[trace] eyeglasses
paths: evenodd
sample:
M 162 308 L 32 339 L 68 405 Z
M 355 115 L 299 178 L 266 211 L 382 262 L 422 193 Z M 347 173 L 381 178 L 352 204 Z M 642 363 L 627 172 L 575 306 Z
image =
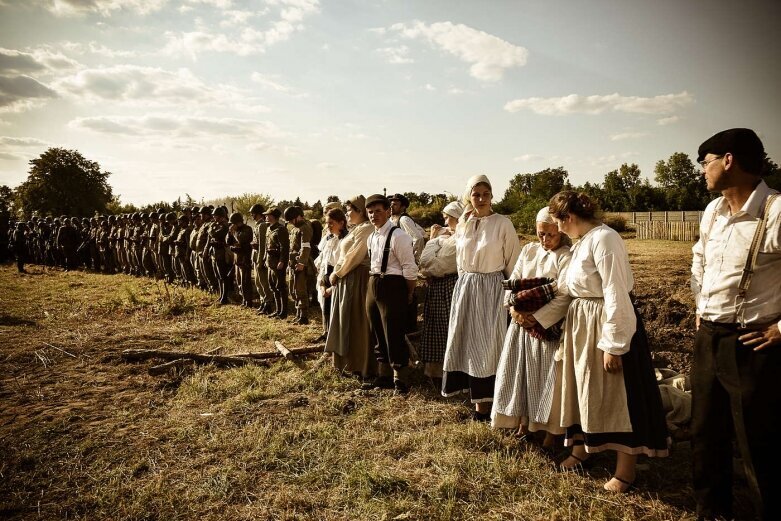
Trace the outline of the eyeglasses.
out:
M 699 161 L 700 166 L 704 169 L 712 162 L 718 159 L 725 157 L 722 155 L 714 157 L 708 160 Z

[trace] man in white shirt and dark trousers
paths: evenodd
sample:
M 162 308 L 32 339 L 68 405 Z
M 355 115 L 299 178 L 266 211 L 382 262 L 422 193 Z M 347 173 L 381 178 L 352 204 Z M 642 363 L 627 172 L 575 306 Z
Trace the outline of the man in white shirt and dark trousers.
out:
M 692 417 L 693 475 L 698 519 L 732 518 L 732 438 L 736 439 L 758 516 L 766 520 L 781 519 L 781 494 L 771 488 L 781 467 L 781 451 L 778 447 L 778 420 L 781 413 L 781 198 L 762 179 L 765 154 L 762 143 L 752 130 L 738 128 L 724 131 L 712 136 L 699 147 L 698 156 L 709 191 L 719 192 L 723 195 L 710 203 L 704 213 L 700 229 L 700 238 L 693 249 L 692 283 L 697 309 L 694 365 L 692 375 L 693 406 Z
M 410 236 L 391 221 L 390 203 L 386 197 L 376 194 L 366 199 L 366 208 L 369 219 L 375 229 L 367 240 L 370 259 L 370 277 L 366 299 L 366 309 L 370 327 L 370 332 L 379 366 L 379 375 L 373 382 L 365 384 L 364 388 L 395 388 L 395 393 L 404 394 L 408 393 L 409 350 L 404 338 L 405 332 L 404 326 L 406 310 L 413 297 L 417 276 L 417 269 Z
M 421 255 L 426 241 L 424 229 L 419 225 L 406 213 L 410 203 L 408 198 L 402 194 L 397 193 L 389 197 L 391 214 L 390 218 L 393 224 L 399 227 L 411 237 L 415 263 L 419 264 Z M 405 319 L 405 333 L 411 333 L 417 330 L 418 300 L 416 294 L 413 294 L 413 298 L 407 307 L 407 313 Z

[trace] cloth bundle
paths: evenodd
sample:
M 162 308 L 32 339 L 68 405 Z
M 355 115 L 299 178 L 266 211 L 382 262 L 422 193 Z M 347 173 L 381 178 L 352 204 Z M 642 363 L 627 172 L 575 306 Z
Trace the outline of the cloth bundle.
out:
M 557 283 L 554 279 L 544 278 L 511 279 L 503 281 L 503 287 L 511 292 L 507 300 L 508 305 L 512 306 L 517 312 L 526 314 L 535 312 L 556 297 Z M 537 322 L 531 327 L 524 328 L 532 337 L 542 340 L 551 341 L 560 339 L 563 319 L 546 330 Z

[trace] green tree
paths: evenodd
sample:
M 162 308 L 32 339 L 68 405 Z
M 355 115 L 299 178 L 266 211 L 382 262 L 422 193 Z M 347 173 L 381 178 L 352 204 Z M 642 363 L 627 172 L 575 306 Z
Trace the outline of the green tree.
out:
M 30 168 L 27 180 L 16 189 L 22 212 L 29 217 L 34 211 L 42 215 L 49 214 L 59 215 L 86 216 L 105 212 L 107 206 L 112 199 L 112 190 L 107 181 L 111 173 L 102 171 L 98 163 L 84 158 L 78 151 L 59 148 L 50 148 L 39 157 L 30 161 Z
M 0 188 L 0 213 L 11 212 L 13 211 L 14 202 L 15 196 L 14 192 L 10 187 L 6 185 L 2 185 Z
M 562 190 L 568 183 L 568 172 L 562 167 L 548 168 L 535 173 L 518 174 L 512 178 L 502 200 L 497 203 L 497 210 L 501 213 L 514 213 L 518 211 L 531 200 L 542 200 L 547 201 L 555 194 Z
M 629 165 L 625 163 L 617 170 L 606 173 L 602 187 L 604 202 L 603 209 L 607 211 L 631 211 L 637 209 L 637 198 L 639 190 L 642 185 L 641 176 L 641 172 L 637 164 L 633 164 Z
M 765 154 L 763 170 L 763 180 L 772 188 L 781 191 L 781 170 L 775 162 Z
M 236 196 L 227 196 L 214 199 L 204 202 L 203 205 L 211 205 L 216 207 L 224 205 L 229 209 L 229 212 L 238 212 L 245 216 L 249 216 L 249 209 L 256 203 L 263 205 L 267 209 L 274 206 L 274 201 L 269 195 L 260 193 L 250 193 L 249 192 Z M 284 207 L 279 209 L 284 211 Z
M 655 168 L 655 179 L 665 193 L 666 209 L 671 210 L 703 210 L 711 198 L 708 194 L 704 178 L 686 154 L 681 152 L 675 152 L 666 162 L 662 160 L 658 161 Z

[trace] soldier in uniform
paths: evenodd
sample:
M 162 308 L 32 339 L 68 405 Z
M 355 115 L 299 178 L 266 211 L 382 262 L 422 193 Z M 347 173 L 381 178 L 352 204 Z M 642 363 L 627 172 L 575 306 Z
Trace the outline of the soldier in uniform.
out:
M 179 216 L 179 230 L 176 238 L 174 242 L 175 250 L 175 259 L 178 266 L 178 272 L 182 283 L 186 285 L 195 285 L 197 282 L 193 268 L 190 259 L 190 236 L 192 232 L 192 228 L 189 217 L 185 214 Z
M 63 258 L 63 263 L 66 271 L 77 268 L 76 252 L 80 238 L 78 230 L 74 226 L 71 219 L 62 215 L 61 220 L 62 225 L 58 231 L 56 241 L 57 246 L 62 254 Z
M 163 269 L 164 277 L 170 285 L 174 280 L 176 278 L 173 266 L 173 243 L 178 233 L 177 218 L 175 213 L 171 212 L 165 215 L 164 220 L 161 216 L 161 231 L 159 249 Z
M 259 296 L 259 301 L 258 314 L 272 314 L 274 307 L 274 299 L 273 294 L 269 285 L 269 271 L 265 263 L 266 247 L 266 236 L 269 225 L 265 220 L 263 214 L 265 210 L 263 206 L 256 203 L 250 209 L 250 213 L 255 225 L 252 245 L 253 253 L 252 257 L 253 261 L 253 273 L 256 289 Z
M 212 261 L 212 247 L 209 243 L 209 232 L 214 222 L 212 215 L 213 208 L 207 206 L 201 207 L 201 212 L 204 221 L 198 232 L 196 240 L 196 246 L 199 256 L 199 265 L 207 283 L 208 289 L 211 293 L 217 293 L 219 290 L 219 285 Z
M 229 219 L 231 224 L 229 231 L 232 238 L 230 249 L 235 254 L 235 260 L 234 264 L 237 275 L 242 298 L 242 306 L 251 308 L 253 300 L 252 266 L 252 249 L 253 231 L 251 227 L 245 224 L 241 213 L 233 212 Z
M 282 319 L 287 317 L 288 308 L 287 291 L 285 276 L 289 252 L 289 236 L 286 226 L 280 223 L 281 212 L 276 208 L 272 208 L 264 213 L 266 220 L 269 225 L 266 237 L 266 264 L 269 274 L 269 284 L 274 296 L 275 306 L 275 311 L 272 316 Z
M 229 278 L 230 278 L 229 267 L 226 257 L 226 244 L 228 232 L 228 221 L 227 210 L 221 206 L 213 210 L 212 215 L 214 220 L 209 228 L 208 235 L 209 239 L 208 243 L 211 251 L 211 260 L 217 279 L 219 290 L 219 303 L 223 305 L 230 302 L 228 294 L 230 285 Z
M 290 206 L 284 212 L 284 219 L 294 227 L 290 243 L 289 260 L 290 282 L 291 294 L 295 302 L 296 310 L 296 317 L 293 323 L 302 324 L 308 324 L 309 301 L 310 300 L 307 274 L 313 272 L 312 261 L 310 256 L 312 235 L 312 229 L 308 220 L 304 218 L 302 209 L 298 206 Z
M 18 221 L 16 229 L 13 233 L 11 242 L 16 260 L 18 272 L 21 273 L 27 273 L 24 267 L 27 257 L 27 241 L 26 234 L 28 230 L 26 223 Z
M 192 213 L 192 229 L 190 233 L 189 243 L 188 243 L 190 254 L 189 254 L 191 266 L 192 266 L 196 282 L 194 283 L 201 289 L 206 290 L 208 287 L 201 271 L 197 246 L 198 233 L 203 223 L 203 218 L 199 207 L 194 207 Z

